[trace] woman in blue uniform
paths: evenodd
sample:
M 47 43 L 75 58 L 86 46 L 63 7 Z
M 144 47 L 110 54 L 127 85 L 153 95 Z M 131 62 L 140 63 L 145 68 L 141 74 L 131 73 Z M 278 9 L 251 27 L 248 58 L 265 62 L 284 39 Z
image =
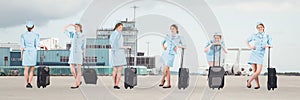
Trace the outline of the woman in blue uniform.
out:
M 220 57 L 219 53 L 220 55 L 219 51 L 220 53 L 222 48 L 224 52 L 227 53 L 227 50 L 223 41 L 222 42 L 222 38 L 221 34 L 216 33 L 213 37 L 214 39 L 209 41 L 206 46 L 205 45 L 204 51 L 206 54 L 206 58 L 210 67 L 214 65 L 213 64 L 214 62 L 216 67 L 217 66 L 219 66 L 216 64 L 219 64 L 219 55 Z M 214 54 L 214 50 L 215 48 L 215 62 L 213 61 Z M 221 45 L 221 48 L 220 46 L 216 47 L 216 50 L 215 47 L 215 45 Z
M 66 35 L 71 39 L 71 45 L 69 58 L 70 70 L 72 74 L 75 79 L 75 83 L 74 84 L 71 88 L 71 89 L 75 89 L 78 88 L 81 83 L 81 66 L 83 62 L 83 58 L 85 55 L 85 44 L 86 42 L 84 34 L 82 32 L 82 25 L 78 23 L 74 24 L 71 24 L 67 26 L 65 26 L 64 30 Z M 75 32 L 70 31 L 66 30 L 71 26 L 75 27 Z M 74 67 L 75 66 L 76 66 L 77 72 L 77 74 Z
M 125 53 L 124 49 L 129 48 L 131 48 L 127 46 L 123 46 L 123 37 L 121 31 L 122 33 L 123 24 L 121 23 L 117 23 L 114 28 L 114 32 L 110 35 L 109 43 L 111 46 L 111 51 L 109 59 L 109 62 L 110 66 L 113 66 L 112 77 L 113 77 L 114 89 L 120 89 L 120 87 L 118 86 L 122 72 L 122 66 L 126 65 L 127 64 L 126 60 Z
M 256 27 L 258 31 L 257 33 L 251 35 L 251 37 L 247 40 L 246 44 L 251 50 L 250 59 L 249 57 L 248 64 L 250 64 L 251 65 L 253 70 L 253 74 L 247 82 L 247 87 L 250 88 L 251 88 L 251 83 L 254 79 L 255 80 L 257 85 L 254 89 L 259 89 L 260 87 L 259 81 L 258 77 L 261 72 L 262 68 L 263 60 L 266 48 L 271 47 L 272 41 L 271 36 L 270 38 L 269 34 L 266 34 L 264 30 L 265 28 L 263 23 L 258 23 Z
M 174 60 L 176 52 L 178 48 L 184 48 L 185 45 L 184 44 L 183 38 L 179 35 L 178 26 L 174 24 L 173 23 L 170 27 L 170 29 L 171 33 L 166 35 L 163 41 L 162 42 L 162 47 L 164 51 L 163 52 L 161 57 L 161 61 L 163 64 L 163 73 L 161 81 L 159 85 L 159 86 L 163 86 L 163 88 L 171 88 L 170 77 L 170 68 L 168 67 L 173 67 Z M 164 85 L 167 79 L 167 85 L 164 86 Z
M 39 34 L 32 31 L 34 27 L 34 26 L 33 22 L 29 21 L 28 20 L 26 24 L 27 32 L 21 34 L 20 41 L 20 47 L 22 59 L 22 66 L 24 66 L 24 74 L 26 85 L 27 83 L 26 88 L 32 88 L 32 86 L 31 84 L 34 72 L 34 66 L 36 65 L 37 61 L 37 47 L 45 47 L 46 51 L 48 49 L 44 46 L 40 45 L 39 40 L 40 40 L 39 35 Z M 29 76 L 28 73 L 28 69 L 30 69 Z

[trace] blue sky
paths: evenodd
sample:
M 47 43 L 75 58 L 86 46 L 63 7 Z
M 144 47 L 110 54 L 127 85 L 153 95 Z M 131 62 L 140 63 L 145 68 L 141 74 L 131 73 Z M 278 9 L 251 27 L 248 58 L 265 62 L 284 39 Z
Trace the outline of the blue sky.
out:
M 297 60 L 300 59 L 298 51 L 300 47 L 296 40 L 300 37 L 300 29 L 299 31 L 300 21 L 300 1 L 294 0 L 205 0 L 212 10 L 216 17 L 219 23 L 225 38 L 226 43 L 228 47 L 245 47 L 245 40 L 251 34 L 256 32 L 255 25 L 258 22 L 263 22 L 266 27 L 266 32 L 273 37 L 274 48 L 272 51 L 272 64 L 281 70 L 286 71 L 300 71 Z M 20 34 L 25 32 L 25 22 L 27 19 L 31 19 L 36 23 L 36 27 L 35 31 L 41 34 L 41 37 L 55 37 L 59 38 L 61 47 L 64 47 L 67 41 L 64 35 L 61 35 L 63 26 L 80 20 L 81 16 L 92 1 L 93 0 L 48 0 L 44 1 L 36 0 L 28 0 L 24 1 L 16 0 L 1 0 L 0 5 L 2 9 L 0 9 L 1 14 L 0 33 L 1 35 L 0 42 L 13 42 L 18 43 Z M 141 46 L 141 51 L 146 51 L 145 47 Z M 151 54 L 154 55 L 160 54 L 158 51 Z M 246 56 L 243 60 L 247 60 Z M 127 10 L 131 12 L 131 9 Z M 125 19 L 124 17 L 119 19 Z

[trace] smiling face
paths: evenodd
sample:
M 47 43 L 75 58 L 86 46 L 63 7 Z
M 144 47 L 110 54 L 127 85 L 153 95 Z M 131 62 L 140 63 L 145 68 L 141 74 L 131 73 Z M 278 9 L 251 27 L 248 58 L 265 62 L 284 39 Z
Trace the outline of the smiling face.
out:
M 219 35 L 214 35 L 214 41 L 215 43 L 219 43 L 221 39 L 221 36 Z
M 75 29 L 76 32 L 81 32 L 81 30 L 82 30 L 80 25 L 76 24 L 74 25 Z
M 178 30 L 173 26 L 172 27 L 171 25 L 170 30 L 172 34 L 176 34 Z
M 123 26 L 124 25 L 119 25 L 121 26 L 118 26 L 116 30 L 120 32 L 122 32 Z
M 264 32 L 264 26 L 262 24 L 258 24 L 260 25 L 256 25 L 258 26 L 256 27 L 259 33 L 260 31 L 260 33 Z

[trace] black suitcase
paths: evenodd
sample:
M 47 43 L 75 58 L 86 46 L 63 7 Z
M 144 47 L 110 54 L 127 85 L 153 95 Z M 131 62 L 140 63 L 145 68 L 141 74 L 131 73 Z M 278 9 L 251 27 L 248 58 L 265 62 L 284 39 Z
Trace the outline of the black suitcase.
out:
M 88 68 L 84 68 L 83 74 L 82 74 L 84 78 L 85 84 L 97 84 L 97 79 L 98 79 L 97 75 L 96 70 L 89 67 L 88 62 L 85 58 L 83 61 L 87 63 L 83 63 L 83 66 L 88 66 Z
M 184 89 L 188 87 L 189 85 L 189 69 L 187 68 L 183 68 L 183 62 L 184 52 L 184 48 L 182 48 L 181 58 L 181 62 L 179 70 L 178 83 L 178 88 L 181 89 L 181 88 Z
M 268 78 L 267 85 L 267 89 L 270 90 L 272 89 L 273 91 L 276 87 L 277 89 L 277 82 L 276 69 L 274 68 L 270 68 L 270 49 L 269 47 L 268 56 Z
M 42 87 L 44 88 L 48 86 L 46 85 L 50 85 L 50 71 L 49 67 L 48 67 L 45 65 L 43 65 L 44 54 L 44 50 L 39 50 L 41 51 L 40 56 L 40 64 L 37 70 L 37 86 L 38 88 Z
M 128 56 L 129 58 L 127 62 L 127 68 L 125 68 L 124 75 L 124 86 L 126 90 L 129 86 L 130 89 L 134 88 L 134 86 L 137 86 L 137 69 L 132 67 L 128 67 L 131 65 L 129 65 L 131 60 L 131 56 L 130 58 L 131 53 L 131 49 L 129 47 L 129 56 Z
M 128 67 L 129 68 L 125 68 L 125 74 L 124 79 L 125 77 L 124 86 L 126 90 L 129 86 L 130 89 L 135 88 L 133 87 L 137 85 L 137 69 L 136 68 Z
M 217 66 L 215 66 L 215 52 L 217 48 L 218 47 L 222 48 L 221 45 L 214 45 L 215 48 L 214 49 L 213 65 L 214 66 L 211 66 L 209 67 L 208 80 L 209 87 L 213 89 L 216 88 L 218 88 L 219 89 L 224 87 L 224 82 L 225 78 L 224 80 L 225 76 L 224 78 L 225 71 L 224 68 L 220 66 L 221 58 L 221 51 L 220 49 L 219 55 L 219 65 Z

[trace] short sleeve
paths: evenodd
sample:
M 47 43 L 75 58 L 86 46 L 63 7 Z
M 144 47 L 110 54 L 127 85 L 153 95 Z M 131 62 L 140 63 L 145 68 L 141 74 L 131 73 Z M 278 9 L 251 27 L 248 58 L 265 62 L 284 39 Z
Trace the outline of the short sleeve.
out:
M 183 47 L 186 47 L 185 41 L 183 37 L 181 36 L 180 35 L 179 45 Z
M 272 39 L 268 34 L 268 38 L 267 43 L 268 45 L 272 45 Z
M 167 33 L 162 42 L 162 46 L 163 45 L 166 43 L 168 36 L 168 35 Z
M 212 44 L 212 40 L 210 40 L 210 41 L 206 43 L 205 48 L 206 48 L 210 45 Z
M 247 40 L 248 43 L 252 41 L 253 39 L 253 35 L 251 35 Z
M 73 38 L 74 37 L 74 33 L 69 31 L 67 31 L 63 32 L 70 38 Z

